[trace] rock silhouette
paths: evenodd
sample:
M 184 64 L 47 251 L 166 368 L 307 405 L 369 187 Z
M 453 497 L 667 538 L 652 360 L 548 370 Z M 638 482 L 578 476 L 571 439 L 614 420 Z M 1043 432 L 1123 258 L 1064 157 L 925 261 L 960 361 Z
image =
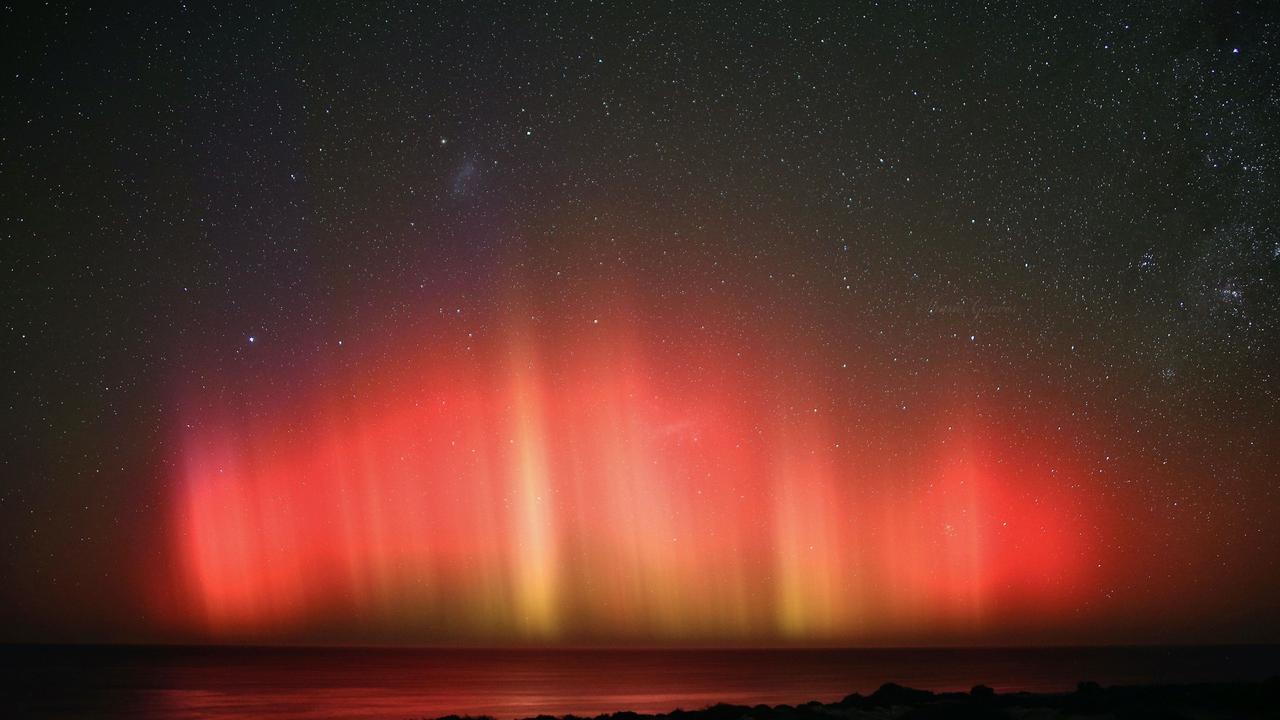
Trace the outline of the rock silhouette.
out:
M 1280 677 L 1263 682 L 1105 687 L 1090 681 L 1081 682 L 1073 693 L 999 693 L 981 684 L 969 691 L 936 693 L 887 682 L 869 696 L 854 693 L 835 703 L 810 702 L 798 705 L 754 706 L 719 704 L 693 711 L 679 710 L 655 715 L 624 711 L 597 716 L 592 720 L 1012 720 L 1090 718 L 1129 718 L 1147 720 L 1197 720 L 1208 718 L 1243 720 L 1280 718 Z M 494 720 L 487 716 L 448 716 L 436 720 Z M 558 718 L 543 715 L 527 720 L 591 720 L 570 715 Z

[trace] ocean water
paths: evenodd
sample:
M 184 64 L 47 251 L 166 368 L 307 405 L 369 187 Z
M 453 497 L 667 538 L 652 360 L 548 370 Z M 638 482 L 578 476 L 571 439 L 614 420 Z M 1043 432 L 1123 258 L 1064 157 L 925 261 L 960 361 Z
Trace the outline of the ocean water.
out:
M 810 700 L 833 701 L 853 692 L 868 693 L 887 681 L 934 690 L 967 690 L 980 682 L 1001 691 L 1052 691 L 1072 689 L 1080 679 L 1116 684 L 1259 680 L 1280 674 L 1280 646 L 985 649 L 724 650 L 521 650 L 13 646 L 0 648 L 5 691 L 0 713 L 5 717 L 223 718 L 268 716 L 280 718 L 430 718 L 452 713 L 520 718 L 543 714 L 591 715 L 622 710 L 649 712 L 700 708 L 717 702 L 795 704 Z

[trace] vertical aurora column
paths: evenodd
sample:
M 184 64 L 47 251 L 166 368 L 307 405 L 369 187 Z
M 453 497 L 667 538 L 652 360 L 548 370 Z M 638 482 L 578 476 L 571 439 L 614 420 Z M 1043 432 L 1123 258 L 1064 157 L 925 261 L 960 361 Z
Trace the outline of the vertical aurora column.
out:
M 556 530 L 547 432 L 544 418 L 547 408 L 544 392 L 530 361 L 515 369 L 512 393 L 512 449 L 511 466 L 512 492 L 511 505 L 513 537 L 509 571 L 514 593 L 514 611 L 516 624 L 526 637 L 547 638 L 555 636 L 559 626 L 557 595 L 559 584 L 558 541 Z

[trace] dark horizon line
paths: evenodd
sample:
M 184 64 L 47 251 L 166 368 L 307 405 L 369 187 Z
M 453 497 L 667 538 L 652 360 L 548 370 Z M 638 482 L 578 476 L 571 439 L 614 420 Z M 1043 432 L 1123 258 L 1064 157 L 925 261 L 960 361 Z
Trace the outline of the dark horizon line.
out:
M 370 650 L 504 652 L 519 651 L 542 652 L 775 652 L 780 651 L 801 652 L 926 650 L 985 651 L 1128 649 L 1168 649 L 1257 648 L 1280 647 L 1280 641 L 1137 643 L 1098 643 L 1088 644 L 1068 643 L 968 645 L 652 645 L 514 645 L 334 643 L 190 642 L 9 641 L 0 639 L 0 648 L 10 649 L 29 648 L 136 649 L 341 650 Z

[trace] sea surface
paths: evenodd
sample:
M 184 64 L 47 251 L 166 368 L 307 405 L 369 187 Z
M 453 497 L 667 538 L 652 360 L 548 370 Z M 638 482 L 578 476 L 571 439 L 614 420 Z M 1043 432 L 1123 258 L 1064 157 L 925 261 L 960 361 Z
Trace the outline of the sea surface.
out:
M 731 650 L 490 650 L 173 647 L 0 646 L 4 693 L 0 714 L 6 717 L 232 718 L 269 716 L 279 718 L 430 718 L 453 713 L 515 718 L 547 714 L 591 715 L 622 710 L 650 712 L 701 708 L 718 702 L 796 704 L 810 700 L 835 701 L 852 692 L 870 693 L 887 681 L 938 691 L 967 690 L 980 682 L 1002 691 L 1053 691 L 1073 689 L 1079 680 L 1124 684 L 1259 680 L 1280 674 L 1280 646 L 981 649 Z

